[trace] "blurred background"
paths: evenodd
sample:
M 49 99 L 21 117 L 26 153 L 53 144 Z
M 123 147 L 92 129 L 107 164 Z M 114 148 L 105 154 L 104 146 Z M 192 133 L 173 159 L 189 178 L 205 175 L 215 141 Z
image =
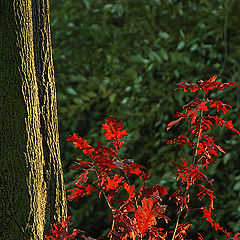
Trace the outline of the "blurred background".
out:
M 175 91 L 176 83 L 183 81 L 191 83 L 217 74 L 220 80 L 238 82 L 237 88 L 226 89 L 223 93 L 215 92 L 210 96 L 232 105 L 232 109 L 224 115 L 224 119 L 233 121 L 235 127 L 240 129 L 240 75 L 240 0 L 217 0 L 213 1 L 203 0 L 117 0 L 113 1 L 95 0 L 51 0 L 51 22 L 56 83 L 57 87 L 58 110 L 62 160 L 64 169 L 66 189 L 74 188 L 73 182 L 79 172 L 70 170 L 77 157 L 85 159 L 80 152 L 75 150 L 72 145 L 66 141 L 67 137 L 75 132 L 88 140 L 92 145 L 97 140 L 105 142 L 102 133 L 101 125 L 107 117 L 111 115 L 122 121 L 129 134 L 121 151 L 121 158 L 130 158 L 152 170 L 149 185 L 159 184 L 166 187 L 170 195 L 178 187 L 173 176 L 175 170 L 170 161 L 179 161 L 184 157 L 191 159 L 193 154 L 188 148 L 165 144 L 164 140 L 174 138 L 188 131 L 185 122 L 167 132 L 166 126 L 176 112 L 181 110 L 182 106 L 195 97 L 195 93 L 185 93 L 181 90 Z M 227 129 L 215 127 L 212 131 L 216 143 L 229 152 L 225 156 L 220 154 L 215 166 L 211 166 L 208 172 L 208 176 L 215 179 L 215 220 L 230 231 L 240 231 L 240 144 L 239 137 Z M 110 230 L 109 212 L 105 203 L 96 194 L 82 199 L 79 203 L 69 203 L 69 210 L 75 227 L 84 230 L 93 237 L 104 236 Z M 210 224 L 201 218 L 202 213 L 198 210 L 189 212 L 187 220 L 194 224 L 189 236 L 195 238 L 190 234 L 198 231 L 207 239 L 224 239 L 223 233 L 211 231 Z M 175 224 L 176 209 L 169 206 L 168 216 L 172 219 L 170 230 Z M 203 204 L 193 199 L 191 205 L 197 207 Z M 165 196 L 163 203 L 171 204 Z

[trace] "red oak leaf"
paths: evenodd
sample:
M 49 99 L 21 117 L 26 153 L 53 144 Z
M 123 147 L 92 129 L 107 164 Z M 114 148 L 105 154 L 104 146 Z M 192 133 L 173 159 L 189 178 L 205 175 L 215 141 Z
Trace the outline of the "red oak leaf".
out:
M 83 232 L 82 230 L 74 229 L 72 234 L 69 233 L 67 229 L 68 226 L 72 225 L 72 222 L 70 222 L 71 217 L 70 216 L 65 219 L 65 221 L 63 218 L 61 223 L 53 224 L 54 230 L 50 230 L 50 231 L 52 234 L 52 236 L 46 236 L 45 234 L 45 238 L 48 240 L 71 240 L 75 239 L 76 235 L 79 233 Z
M 226 107 L 232 108 L 231 105 L 225 104 L 220 101 L 218 101 L 210 100 L 210 107 L 212 108 L 216 107 L 217 108 L 217 112 L 221 110 L 224 112 L 224 115 L 228 110 Z
M 92 166 L 93 163 L 81 160 L 82 159 L 77 158 L 77 161 L 80 163 L 78 163 L 74 166 L 69 167 L 73 170 L 79 169 L 83 169 L 84 167 L 88 167 Z
M 198 81 L 201 87 L 204 91 L 206 94 L 209 90 L 213 90 L 213 87 L 222 83 L 218 81 L 219 82 L 215 82 L 217 78 L 217 75 L 214 75 L 214 76 L 207 80 L 202 80 Z
M 106 191 L 115 190 L 117 189 L 119 185 L 124 179 L 125 178 L 121 176 L 116 174 L 117 175 L 114 175 L 113 179 L 110 179 L 110 177 L 106 176 L 107 180 L 106 189 Z
M 156 225 L 157 221 L 157 219 L 164 218 L 164 213 L 166 210 L 166 206 L 164 205 L 160 205 L 158 201 L 151 198 L 148 198 L 144 197 L 142 201 L 142 206 L 138 206 L 138 210 L 135 213 L 134 217 L 136 218 L 138 225 L 139 230 L 142 236 L 146 236 L 145 235 L 151 227 Z
M 225 122 L 225 126 L 229 128 L 230 130 L 235 131 L 239 136 L 240 134 L 240 132 L 234 128 L 233 127 L 232 120 L 228 121 L 226 124 Z
M 141 169 L 146 169 L 145 167 L 134 162 L 130 162 L 129 164 L 125 164 L 122 168 L 124 172 L 125 172 L 127 176 L 131 176 L 133 174 L 137 175 L 141 178 L 146 178 L 146 173 Z
M 188 83 L 182 82 L 177 84 L 177 89 L 176 87 L 175 91 L 179 88 L 183 88 L 185 93 L 186 91 L 187 93 L 188 88 L 189 90 L 190 88 L 191 92 L 195 92 L 200 89 L 196 84 L 190 83 L 190 84 Z
M 213 90 L 213 87 L 217 87 L 216 88 L 223 91 L 225 87 L 226 88 L 230 88 L 230 86 L 236 87 L 236 83 L 234 82 L 222 83 L 219 81 L 216 82 L 216 80 L 217 76 L 215 74 L 214 76 L 207 80 L 200 80 L 199 83 L 201 87 L 204 91 L 206 93 L 211 90 Z
M 167 126 L 167 131 L 169 131 L 172 127 L 177 126 L 179 122 L 184 118 L 182 117 L 179 118 L 175 120 L 170 122 Z
M 218 89 L 223 90 L 225 89 L 223 88 L 227 88 L 225 87 L 230 88 L 230 86 L 236 87 L 236 83 L 234 82 L 227 82 L 229 83 L 224 83 L 217 86 Z
M 198 110 L 209 111 L 209 110 L 206 105 L 208 102 L 206 101 L 201 103 L 198 105 Z
M 168 193 L 165 187 L 159 186 L 160 185 L 155 185 L 155 186 L 147 188 L 144 188 L 142 194 L 148 196 L 146 197 L 150 197 L 154 194 L 152 193 L 158 192 L 160 198 L 163 195 L 167 195 Z
M 184 158 L 182 161 L 182 165 L 177 164 L 173 162 L 172 163 L 178 168 L 176 173 L 175 175 L 178 181 L 179 178 L 183 179 L 181 180 L 183 184 L 187 184 L 187 186 L 191 186 L 195 181 L 202 180 L 207 180 L 207 179 L 206 175 L 203 174 L 198 166 L 193 164 L 188 164 L 186 159 Z
M 213 190 L 207 189 L 204 185 L 198 184 L 196 185 L 200 187 L 201 190 L 202 188 L 201 192 L 198 193 L 197 196 L 200 201 L 202 200 L 205 195 L 208 195 L 209 197 L 209 209 L 210 211 L 214 209 L 213 205 L 213 201 L 215 197 L 213 194 Z
M 83 153 L 87 155 L 91 156 L 94 150 L 94 148 L 93 147 L 89 145 L 88 141 L 80 137 L 75 133 L 74 132 L 73 136 L 69 136 L 66 141 L 73 142 L 73 144 L 74 144 L 76 148 L 83 149 Z
M 125 190 L 127 191 L 129 195 L 128 198 L 127 202 L 135 197 L 135 192 L 134 194 L 135 186 L 136 185 L 130 185 L 125 182 L 124 185 Z
M 220 125 L 218 126 L 223 127 L 224 125 L 230 129 L 230 130 L 236 132 L 239 136 L 240 134 L 240 132 L 234 128 L 233 127 L 232 120 L 230 120 L 227 122 L 226 122 L 221 118 L 217 116 L 206 116 L 207 118 L 214 119 L 217 125 Z
M 117 119 L 110 116 L 109 119 L 106 119 L 106 123 L 102 125 L 103 127 L 106 131 L 104 134 L 104 136 L 107 138 L 105 139 L 113 142 L 111 143 L 115 146 L 116 150 L 116 151 L 120 151 L 119 150 L 124 142 L 119 140 L 121 139 L 121 138 L 128 135 L 127 131 L 125 130 L 122 131 L 123 127 L 123 126 L 122 122 L 117 123 Z
M 75 190 L 68 190 L 68 192 L 72 192 L 72 193 L 70 196 L 69 194 L 67 199 L 71 201 L 74 200 L 74 201 L 78 201 L 80 197 L 82 197 L 86 195 L 86 194 L 90 195 L 92 191 L 97 191 L 99 190 L 95 188 L 90 185 L 85 186 L 77 184 L 76 185 L 80 188 L 75 188 Z
M 89 172 L 89 170 L 93 170 L 94 169 L 90 169 L 86 170 L 81 174 L 79 175 L 78 179 L 75 180 L 75 183 L 79 185 L 81 185 L 85 183 L 86 181 L 87 183 L 88 177 L 87 176 Z
M 164 229 L 160 227 L 158 228 L 154 226 L 152 226 L 149 230 L 149 236 L 148 240 L 165 240 L 167 236 L 167 232 L 163 233 Z

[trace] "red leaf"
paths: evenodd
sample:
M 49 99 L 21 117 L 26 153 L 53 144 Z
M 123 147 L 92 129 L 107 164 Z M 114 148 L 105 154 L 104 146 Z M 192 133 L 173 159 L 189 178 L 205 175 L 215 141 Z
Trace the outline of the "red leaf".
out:
M 110 179 L 110 177 L 106 176 L 107 180 L 106 189 L 106 191 L 115 190 L 117 189 L 119 185 L 124 179 L 125 178 L 119 175 L 114 175 L 113 179 Z
M 234 235 L 234 240 L 240 240 L 240 233 L 239 232 Z
M 89 170 L 85 170 L 84 173 L 80 174 L 78 178 L 78 179 L 75 180 L 75 183 L 81 185 L 85 183 L 88 179 L 87 175 L 88 175 Z
M 199 110 L 208 111 L 209 111 L 206 105 L 207 103 L 208 102 L 203 102 L 199 104 L 198 107 Z
M 225 122 L 225 126 L 229 128 L 230 130 L 235 131 L 239 136 L 240 134 L 240 132 L 237 130 L 233 128 L 232 120 L 228 121 L 226 124 Z
M 194 142 L 190 142 L 190 141 L 186 136 L 182 135 L 181 135 L 179 136 L 178 137 L 178 138 L 172 140 L 168 140 L 167 139 L 166 144 L 175 144 L 177 142 L 182 148 L 183 144 L 188 143 L 191 148 L 193 148 L 196 144 Z
M 189 90 L 190 88 L 191 92 L 195 92 L 200 89 L 196 84 L 190 83 L 190 84 L 188 83 L 183 82 L 176 84 L 178 85 L 176 89 L 174 90 L 177 90 L 179 88 L 183 88 L 185 93 L 186 91 L 187 93 L 188 88 Z
M 143 236 L 148 232 L 149 228 L 155 225 L 156 225 L 157 221 L 156 219 L 164 218 L 164 216 L 163 214 L 166 210 L 166 206 L 162 205 L 160 205 L 158 201 L 151 199 L 153 198 L 148 198 L 144 197 L 142 201 L 142 206 L 138 206 L 138 210 L 134 213 L 136 214 L 134 215 L 137 221 L 138 225 L 138 227 L 142 236 Z
M 97 191 L 99 190 L 95 188 L 90 185 L 85 186 L 77 184 L 76 185 L 80 188 L 75 188 L 75 190 L 68 190 L 68 192 L 72 192 L 72 194 L 70 195 L 68 195 L 68 200 L 73 201 L 71 200 L 77 201 L 80 199 L 78 198 L 85 196 L 86 194 L 90 195 L 92 191 Z M 81 188 L 83 189 L 80 189 Z
M 214 209 L 213 204 L 213 200 L 215 197 L 213 194 L 213 190 L 211 190 L 207 189 L 204 185 L 198 184 L 196 185 L 198 186 L 202 189 L 201 192 L 198 193 L 197 196 L 200 201 L 202 200 L 205 195 L 208 195 L 209 197 L 209 210 L 213 210 Z
M 124 186 L 125 190 L 128 192 L 129 196 L 128 195 L 128 200 L 126 201 L 128 201 L 133 198 L 135 197 L 135 192 L 134 194 L 135 186 L 136 185 L 128 185 L 125 181 Z
M 231 105 L 225 104 L 220 101 L 216 101 L 210 100 L 210 106 L 211 108 L 215 107 L 217 108 L 217 112 L 221 110 L 224 112 L 224 115 L 228 110 L 226 107 L 232 108 Z
M 217 85 L 221 84 L 221 82 L 215 82 L 217 78 L 217 75 L 214 75 L 214 76 L 207 80 L 200 80 L 199 83 L 201 87 L 204 91 L 206 94 L 209 90 L 213 90 L 213 87 Z
M 176 120 L 170 122 L 167 126 L 167 131 L 171 129 L 173 127 L 177 125 L 183 118 L 184 117 L 181 117 Z
M 216 80 L 217 76 L 215 74 L 214 76 L 207 80 L 200 80 L 199 83 L 201 87 L 204 91 L 206 93 L 211 90 L 213 90 L 213 87 L 219 88 L 218 89 L 223 91 L 225 87 L 230 88 L 230 86 L 236 87 L 236 83 L 232 82 L 224 83 L 223 84 L 219 81 L 216 82 Z
M 195 181 L 202 180 L 207 180 L 207 177 L 200 171 L 200 167 L 196 166 L 198 165 L 188 164 L 186 159 L 184 158 L 182 161 L 182 165 L 177 164 L 173 162 L 172 163 L 178 168 L 176 173 L 175 175 L 177 179 L 181 178 L 182 183 L 187 185 L 188 186 L 192 185 Z
M 80 137 L 75 133 L 74 132 L 73 136 L 69 136 L 66 141 L 73 142 L 73 144 L 74 144 L 76 148 L 83 149 L 83 153 L 87 155 L 91 156 L 94 150 L 94 148 L 93 147 L 89 145 L 88 141 Z
M 199 235 L 198 238 L 200 240 L 204 240 L 204 239 L 200 233 L 197 234 Z
M 175 235 L 174 239 L 178 238 L 182 240 L 185 238 L 182 236 L 187 234 L 186 231 L 193 226 L 192 225 L 192 224 L 179 224 L 176 231 L 176 235 Z
M 138 175 L 141 179 L 142 177 L 144 178 L 146 177 L 146 173 L 141 169 L 145 169 L 145 167 L 134 162 L 130 162 L 129 164 L 126 164 L 122 166 L 123 171 L 129 176 L 131 176 L 133 174 Z
M 236 83 L 234 82 L 227 82 L 229 83 L 225 83 L 218 85 L 220 86 L 217 86 L 218 89 L 223 90 L 225 89 L 223 88 L 227 88 L 225 87 L 230 88 L 230 86 L 236 87 Z
M 150 197 L 154 194 L 152 193 L 158 192 L 160 198 L 163 195 L 167 195 L 168 193 L 165 187 L 159 186 L 160 185 L 155 185 L 155 186 L 143 189 L 143 195 L 147 195 L 145 196 Z
M 77 158 L 77 161 L 80 163 L 78 163 L 74 166 L 69 167 L 73 170 L 79 169 L 83 169 L 85 167 L 89 167 L 93 164 L 90 162 L 84 161 L 80 159 Z
M 62 221 L 61 223 L 53 224 L 54 230 L 50 230 L 52 234 L 52 236 L 46 236 L 45 234 L 45 238 L 48 240 L 71 240 L 75 239 L 76 235 L 79 233 L 83 232 L 82 230 L 74 229 L 72 234 L 69 233 L 67 229 L 68 226 L 72 225 L 72 222 L 70 222 L 71 217 L 70 216 L 65 219 L 67 220 L 62 219 Z
M 124 142 L 119 140 L 121 139 L 121 138 L 128 135 L 127 131 L 125 130 L 122 131 L 123 127 L 123 126 L 122 122 L 117 123 L 117 119 L 110 116 L 109 119 L 106 119 L 106 123 L 102 125 L 103 127 L 106 131 L 104 134 L 106 138 L 106 140 L 112 141 L 112 143 L 115 147 L 118 152 Z

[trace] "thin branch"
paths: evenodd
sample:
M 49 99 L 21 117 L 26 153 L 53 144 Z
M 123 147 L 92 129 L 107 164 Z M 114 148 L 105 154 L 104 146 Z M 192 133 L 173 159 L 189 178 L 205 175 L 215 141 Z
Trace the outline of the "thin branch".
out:
M 188 194 L 189 189 L 192 184 L 192 177 L 191 175 L 190 184 L 190 185 L 186 187 L 185 193 L 181 204 L 179 214 L 178 212 L 176 223 L 173 234 L 172 239 L 173 240 L 175 239 L 176 232 L 179 224 L 181 214 L 183 210 L 183 208 L 184 202 Z M 203 114 L 203 110 L 201 110 L 200 113 L 200 119 L 199 130 L 198 134 L 196 147 L 195 152 L 192 163 L 194 166 L 196 162 L 197 152 L 198 147 L 200 139 L 201 129 Z M 205 101 L 205 92 L 204 94 L 203 101 Z

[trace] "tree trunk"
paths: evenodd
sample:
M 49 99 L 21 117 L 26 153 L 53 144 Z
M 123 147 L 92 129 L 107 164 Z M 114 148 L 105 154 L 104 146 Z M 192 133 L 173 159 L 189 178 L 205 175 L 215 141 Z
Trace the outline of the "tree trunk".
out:
M 44 239 L 44 235 L 49 233 L 50 225 L 64 217 L 65 219 L 67 213 L 65 188 L 63 182 L 63 175 L 60 158 L 57 113 L 56 97 L 51 44 L 49 13 L 49 0 L 0 0 L 0 128 L 1 132 L 0 143 L 0 238 L 4 240 L 19 239 Z

